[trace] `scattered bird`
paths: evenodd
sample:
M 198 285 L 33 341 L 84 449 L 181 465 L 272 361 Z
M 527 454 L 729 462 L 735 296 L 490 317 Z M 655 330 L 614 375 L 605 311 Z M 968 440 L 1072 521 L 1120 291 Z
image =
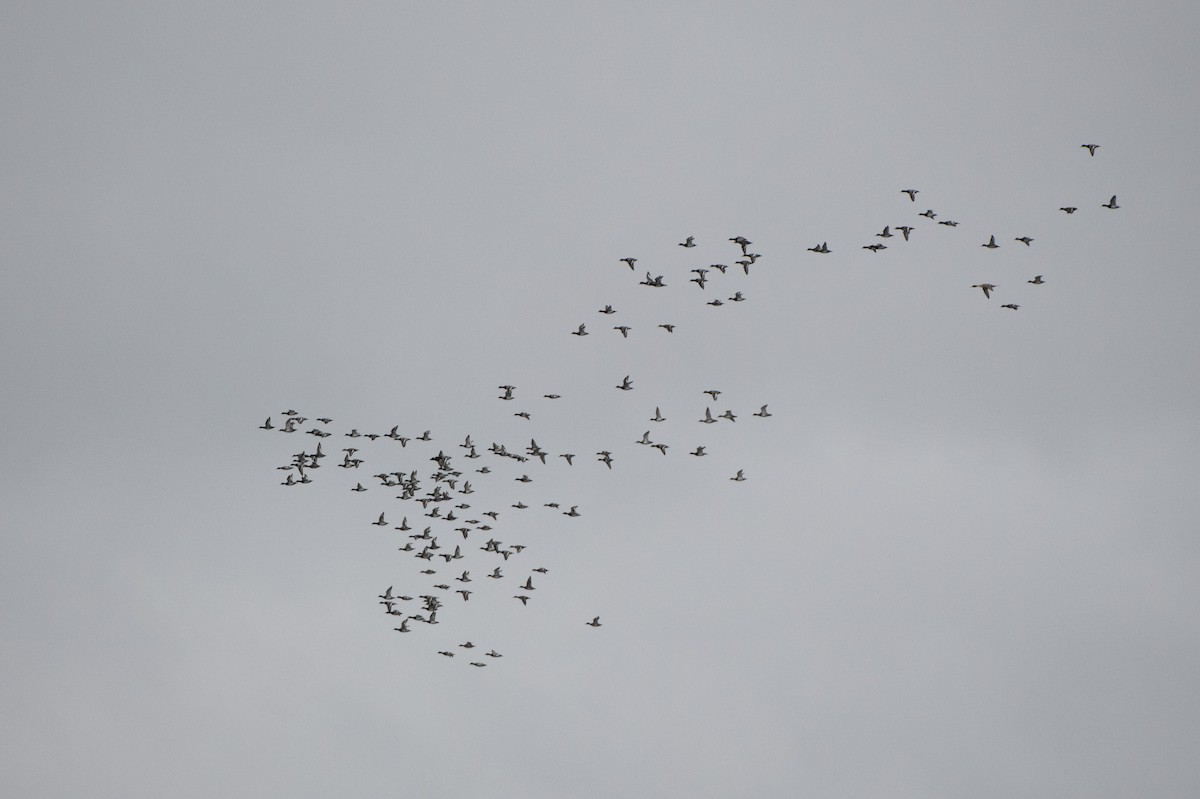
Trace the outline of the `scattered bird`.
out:
M 1104 207 L 1111 209 L 1115 209 L 1119 208 L 1116 201 L 1117 199 L 1116 195 L 1113 195 L 1108 203 L 1101 205 Z
M 1017 304 L 1004 304 L 999 307 L 1008 309 L 1017 310 L 1020 306 Z
M 984 292 L 986 298 L 990 298 L 990 292 L 996 288 L 995 284 L 986 283 L 984 284 L 974 284 L 970 287 L 979 288 Z
M 696 246 L 694 242 L 694 236 L 688 236 L 684 242 L 679 243 L 679 246 L 690 248 Z
M 910 201 L 915 202 L 915 196 L 919 190 L 905 189 L 900 192 L 906 194 L 910 197 Z
M 985 248 L 994 249 L 1000 247 L 995 241 L 995 237 L 996 236 L 992 235 L 987 243 L 980 245 Z
M 1033 240 L 1033 239 L 1027 236 L 1021 236 L 1023 237 L 1018 237 L 1013 240 L 1015 240 L 1023 243 L 1027 246 L 1029 246 Z

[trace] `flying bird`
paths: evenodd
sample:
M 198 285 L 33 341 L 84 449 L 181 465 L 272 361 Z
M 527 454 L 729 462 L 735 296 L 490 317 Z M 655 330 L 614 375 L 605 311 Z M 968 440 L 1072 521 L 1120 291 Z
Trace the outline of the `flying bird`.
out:
M 1029 246 L 1033 240 L 1033 239 L 1027 236 L 1021 236 L 1023 237 L 1018 237 L 1013 240 L 1015 240 L 1023 243 L 1027 246 Z
M 1086 148 L 1089 152 L 1090 156 L 1095 156 L 1095 150 L 1101 145 L 1095 144 L 1082 144 L 1081 147 Z
M 996 285 L 988 283 L 983 284 L 974 284 L 970 287 L 979 288 L 982 290 L 986 298 L 990 298 L 990 291 L 995 289 Z
M 696 246 L 694 242 L 694 236 L 688 236 L 684 242 L 679 243 L 679 246 L 690 248 Z
M 1045 282 L 1042 275 L 1036 275 L 1033 279 L 1026 281 L 1028 283 L 1036 285 L 1040 285 Z
M 992 235 L 987 243 L 980 245 L 985 248 L 994 249 L 1000 247 L 995 241 L 995 237 L 996 236 Z
M 909 194 L 910 201 L 915 202 L 915 196 L 920 190 L 906 189 L 901 191 L 901 193 Z
M 1113 195 L 1108 203 L 1102 205 L 1102 207 L 1113 209 L 1119 208 L 1116 201 L 1117 199 L 1116 195 Z

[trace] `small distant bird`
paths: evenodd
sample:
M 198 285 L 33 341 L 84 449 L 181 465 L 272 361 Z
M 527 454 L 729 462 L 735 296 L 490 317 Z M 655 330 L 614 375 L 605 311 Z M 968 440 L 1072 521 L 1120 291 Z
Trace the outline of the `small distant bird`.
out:
M 909 240 L 909 234 L 914 229 L 910 226 L 897 226 L 897 230 L 901 231 L 901 232 L 906 242 Z
M 728 298 L 728 300 L 734 302 L 738 302 L 745 301 L 745 298 L 741 291 L 737 291 L 734 296 Z
M 695 450 L 689 453 L 694 456 L 703 456 L 707 454 L 704 446 L 698 446 Z
M 738 470 L 736 475 L 730 478 L 731 480 L 736 481 L 743 481 L 746 479 L 744 475 L 744 470 Z
M 990 298 L 990 291 L 995 289 L 996 285 L 988 283 L 983 284 L 974 284 L 970 287 L 979 288 L 982 290 L 986 298 Z
M 569 453 L 563 453 L 558 456 L 563 458 L 567 461 L 568 465 L 573 465 L 572 460 L 575 454 Z
M 752 415 L 765 418 L 773 415 L 767 411 L 767 405 L 764 404 L 761 408 L 759 412 L 752 414 Z
M 910 201 L 915 202 L 915 196 L 920 190 L 906 189 L 901 191 L 901 193 L 905 193 L 909 195 Z
M 622 383 L 615 387 L 621 390 L 632 390 L 633 386 L 630 376 L 627 375 L 624 379 Z
M 702 393 L 710 395 L 713 401 L 716 401 L 717 397 L 722 393 L 720 390 L 703 390 Z
M 998 248 L 999 246 L 995 241 L 995 237 L 996 236 L 992 235 L 987 243 L 980 245 L 983 247 L 991 249 Z
M 505 385 L 497 387 L 505 392 L 505 393 L 497 398 L 504 400 L 511 400 L 514 398 L 513 393 L 515 387 L 510 385 Z
M 938 221 L 938 224 L 952 227 L 956 227 L 959 223 L 957 221 L 949 220 Z
M 717 421 L 711 414 L 711 409 L 706 407 L 705 413 L 705 417 L 698 421 L 704 423 L 714 423 Z
M 828 247 L 826 242 L 822 242 L 820 245 L 813 247 L 808 248 L 808 251 L 825 254 L 831 252 Z
M 660 443 L 650 444 L 651 448 L 656 448 L 660 450 L 665 457 L 666 451 L 669 445 Z
M 620 331 L 623 337 L 626 338 L 628 337 L 628 332 L 632 327 L 623 325 L 621 326 L 614 326 L 614 330 Z
M 1063 211 L 1068 214 L 1072 214 L 1077 210 L 1077 207 L 1061 207 L 1059 210 Z
M 690 248 L 696 246 L 694 242 L 694 236 L 688 236 L 684 242 L 679 243 L 679 246 Z
M 593 618 L 593 620 L 589 622 L 584 622 L 589 626 L 597 627 L 602 626 L 601 622 L 599 620 L 599 616 Z
M 577 506 L 571 506 L 570 510 L 562 513 L 570 517 L 578 517 L 582 515 L 577 510 Z
M 377 526 L 385 526 L 388 524 L 385 520 L 385 514 L 381 513 L 377 521 L 372 523 Z
M 725 418 L 731 421 L 736 421 L 736 418 L 732 410 L 727 409 L 725 412 L 720 415 L 720 418 Z
M 544 394 L 543 397 L 549 399 L 556 399 L 561 398 L 561 395 L 555 394 Z
M 605 305 L 605 307 L 599 311 L 599 313 L 608 314 L 612 314 L 616 312 L 611 305 Z
M 1113 209 L 1119 208 L 1116 201 L 1116 195 L 1113 195 L 1108 203 L 1102 205 L 1102 207 Z
M 927 210 L 918 215 L 920 215 L 931 219 L 935 219 L 937 215 L 932 209 L 927 209 Z
M 362 483 L 357 483 L 356 487 L 350 490 L 357 492 L 360 492 L 368 490 L 360 484 Z
M 480 662 L 471 662 L 470 665 L 476 667 L 486 667 L 487 665 L 486 663 Z
M 577 330 L 572 332 L 572 335 L 583 336 L 588 335 L 585 324 L 580 324 Z
M 274 427 L 271 423 L 270 417 L 267 418 L 264 424 L 259 426 L 259 429 L 263 429 L 268 430 L 274 429 Z
M 665 329 L 668 333 L 672 333 L 676 326 L 673 324 L 659 324 L 658 327 Z
M 724 304 L 720 299 L 715 299 L 706 303 L 707 304 L 714 307 L 721 306 Z
M 623 258 L 619 260 L 628 264 L 631 270 L 635 270 L 634 264 L 639 259 L 630 257 L 632 258 Z
M 1019 308 L 1019 304 L 1004 304 L 999 307 L 1015 310 Z
M 1096 144 L 1082 144 L 1081 147 L 1088 149 L 1090 155 L 1094 157 L 1095 151 L 1100 145 Z
M 661 422 L 666 420 L 661 414 L 660 408 L 656 405 L 655 416 L 649 419 L 654 422 Z
M 1018 237 L 1013 240 L 1015 240 L 1023 243 L 1027 246 L 1029 246 L 1033 240 L 1033 239 L 1027 236 L 1021 236 L 1023 237 Z
M 880 250 L 888 248 L 885 245 L 876 243 L 877 244 L 867 245 L 862 248 L 867 249 L 872 251 L 876 253 Z
M 885 226 L 882 232 L 874 235 L 878 237 L 888 238 L 894 235 L 890 231 L 890 226 Z
M 601 456 L 598 460 L 604 463 L 611 471 L 613 459 L 611 457 L 611 453 L 606 451 L 602 451 L 597 453 L 597 454 Z
M 493 649 L 485 654 L 490 657 L 497 658 L 503 656 Z
M 1033 279 L 1026 281 L 1028 283 L 1036 285 L 1040 285 L 1045 282 L 1042 275 L 1036 275 Z

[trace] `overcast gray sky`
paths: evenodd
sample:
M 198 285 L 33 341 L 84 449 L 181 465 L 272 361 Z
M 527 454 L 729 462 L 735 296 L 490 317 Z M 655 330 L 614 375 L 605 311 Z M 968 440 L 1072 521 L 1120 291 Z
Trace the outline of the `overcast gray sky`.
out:
M 1200 635 L 1196 264 L 1199 7 L 1189 2 L 821 3 L 20 3 L 0 10 L 1 357 L 6 428 L 0 549 L 0 766 L 7 795 L 26 797 L 396 796 L 649 797 L 1195 797 L 1200 790 Z M 421 510 L 366 475 L 428 468 L 441 448 L 465 471 L 490 462 L 468 511 L 500 510 L 495 537 L 529 547 L 510 561 L 467 548 L 477 593 L 468 603 L 449 593 L 441 622 L 399 635 L 375 595 L 429 590 L 399 531 L 370 525 L 380 512 L 418 524 Z M 288 408 L 334 419 L 313 484 L 283 488 L 280 466 L 316 438 L 256 429 Z M 465 435 L 518 450 L 532 437 L 553 454 L 547 465 L 461 459 Z M 689 269 L 738 260 L 737 234 L 762 258 L 695 287 Z M 503 653 L 480 669 L 436 654 L 468 640 Z M 385 433 L 394 425 L 431 443 L 351 442 L 345 431 Z M 547 567 L 527 608 L 511 598 L 533 565 Z M 364 475 L 333 467 L 343 446 L 361 447 Z M 912 225 L 911 241 L 875 237 L 886 226 Z M 708 405 L 738 420 L 696 424 Z M 647 269 L 666 278 L 663 290 L 638 286 Z M 635 443 L 649 427 L 667 455 Z M 579 505 L 579 519 L 541 507 Z M 501 562 L 504 580 L 479 580 Z

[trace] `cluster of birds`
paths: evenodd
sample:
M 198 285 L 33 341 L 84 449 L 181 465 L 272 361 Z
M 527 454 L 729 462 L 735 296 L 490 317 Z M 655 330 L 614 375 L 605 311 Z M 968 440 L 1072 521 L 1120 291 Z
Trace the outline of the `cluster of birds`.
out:
M 478 444 L 467 434 L 449 455 L 441 444 L 434 454 L 431 430 L 404 436 L 395 425 L 386 433 L 349 430 L 340 433 L 354 445 L 342 447 L 336 466 L 353 475 L 354 493 L 387 490 L 411 510 L 382 510 L 370 525 L 395 530 L 403 536 L 397 550 L 411 557 L 415 571 L 401 592 L 392 584 L 377 599 L 401 635 L 442 622 L 437 616 L 451 603 L 459 607 L 483 597 L 527 607 L 548 570 L 543 564 L 527 566 L 529 545 L 497 539 L 499 518 L 511 519 L 534 507 L 572 519 L 580 517 L 579 507 L 548 496 L 526 505 L 529 484 L 537 482 L 529 472 L 552 466 L 575 467 L 575 451 L 549 451 L 531 437 L 528 444 Z M 744 287 L 723 288 L 726 281 L 745 281 L 763 255 L 751 250 L 753 242 L 740 235 L 728 238 L 739 254 L 729 262 L 689 267 L 687 282 L 711 298 L 704 303 L 715 308 L 747 300 Z M 291 455 L 291 460 L 277 468 L 287 473 L 282 486 L 308 485 L 326 457 L 322 443 L 332 435 L 330 417 L 310 419 L 289 408 L 277 426 L 269 416 L 259 428 L 291 434 L 300 432 L 318 438 L 315 447 Z M 717 406 L 722 390 L 705 389 L 696 393 L 710 398 L 683 419 L 706 425 L 734 423 L 742 416 L 771 418 L 767 403 L 751 414 Z M 665 456 L 678 444 L 650 435 L 657 425 L 667 421 L 659 401 L 648 420 L 653 427 L 626 442 L 654 450 Z M 474 507 L 475 481 L 493 490 L 518 483 L 525 497 L 491 502 L 485 511 Z M 876 238 L 911 240 L 915 225 L 885 225 Z M 677 282 L 648 270 L 638 285 L 662 289 Z M 595 451 L 595 460 L 612 471 L 620 447 Z M 454 648 L 436 651 L 449 659 L 478 648 L 470 639 Z M 928 209 L 917 215 L 952 229 L 959 224 Z M 498 399 L 507 403 L 519 399 L 516 385 L 500 385 Z M 708 444 L 691 442 L 681 449 L 696 458 L 708 455 Z M 625 393 L 636 389 L 633 375 L 626 375 L 612 386 Z M 610 327 L 627 340 L 635 328 L 625 321 Z M 972 285 L 990 299 L 998 285 L 983 281 Z M 807 250 L 822 255 L 834 252 L 825 240 Z M 653 327 L 673 334 L 678 324 L 664 320 Z M 570 332 L 579 338 L 590 335 L 586 321 Z M 689 252 L 698 245 L 692 235 L 677 244 Z M 888 248 L 885 243 L 877 242 L 862 246 L 874 254 Z M 532 421 L 534 415 L 526 406 L 511 415 Z M 980 246 L 993 251 L 1001 246 L 993 235 Z M 748 478 L 741 467 L 727 479 L 740 483 Z M 609 318 L 619 312 L 609 303 L 597 311 Z M 618 259 L 636 273 L 638 257 Z M 1013 239 L 1029 248 L 1035 239 L 1023 234 Z M 494 660 L 503 656 L 493 647 L 481 657 Z M 918 189 L 902 189 L 912 203 L 916 203 Z M 543 393 L 542 402 L 562 399 L 559 393 Z M 395 463 L 398 456 L 432 466 Z M 1037 274 L 1026 283 L 1042 286 L 1044 277 Z M 377 470 L 369 477 L 357 477 L 363 467 Z M 1115 194 L 1102 208 L 1118 209 Z M 470 665 L 481 669 L 489 661 L 475 658 Z M 586 625 L 600 628 L 600 616 L 595 616 Z M 1000 307 L 1016 311 L 1020 306 L 1012 301 Z M 1098 144 L 1082 146 L 1094 157 Z M 1079 209 L 1069 206 L 1059 209 L 1070 215 Z

